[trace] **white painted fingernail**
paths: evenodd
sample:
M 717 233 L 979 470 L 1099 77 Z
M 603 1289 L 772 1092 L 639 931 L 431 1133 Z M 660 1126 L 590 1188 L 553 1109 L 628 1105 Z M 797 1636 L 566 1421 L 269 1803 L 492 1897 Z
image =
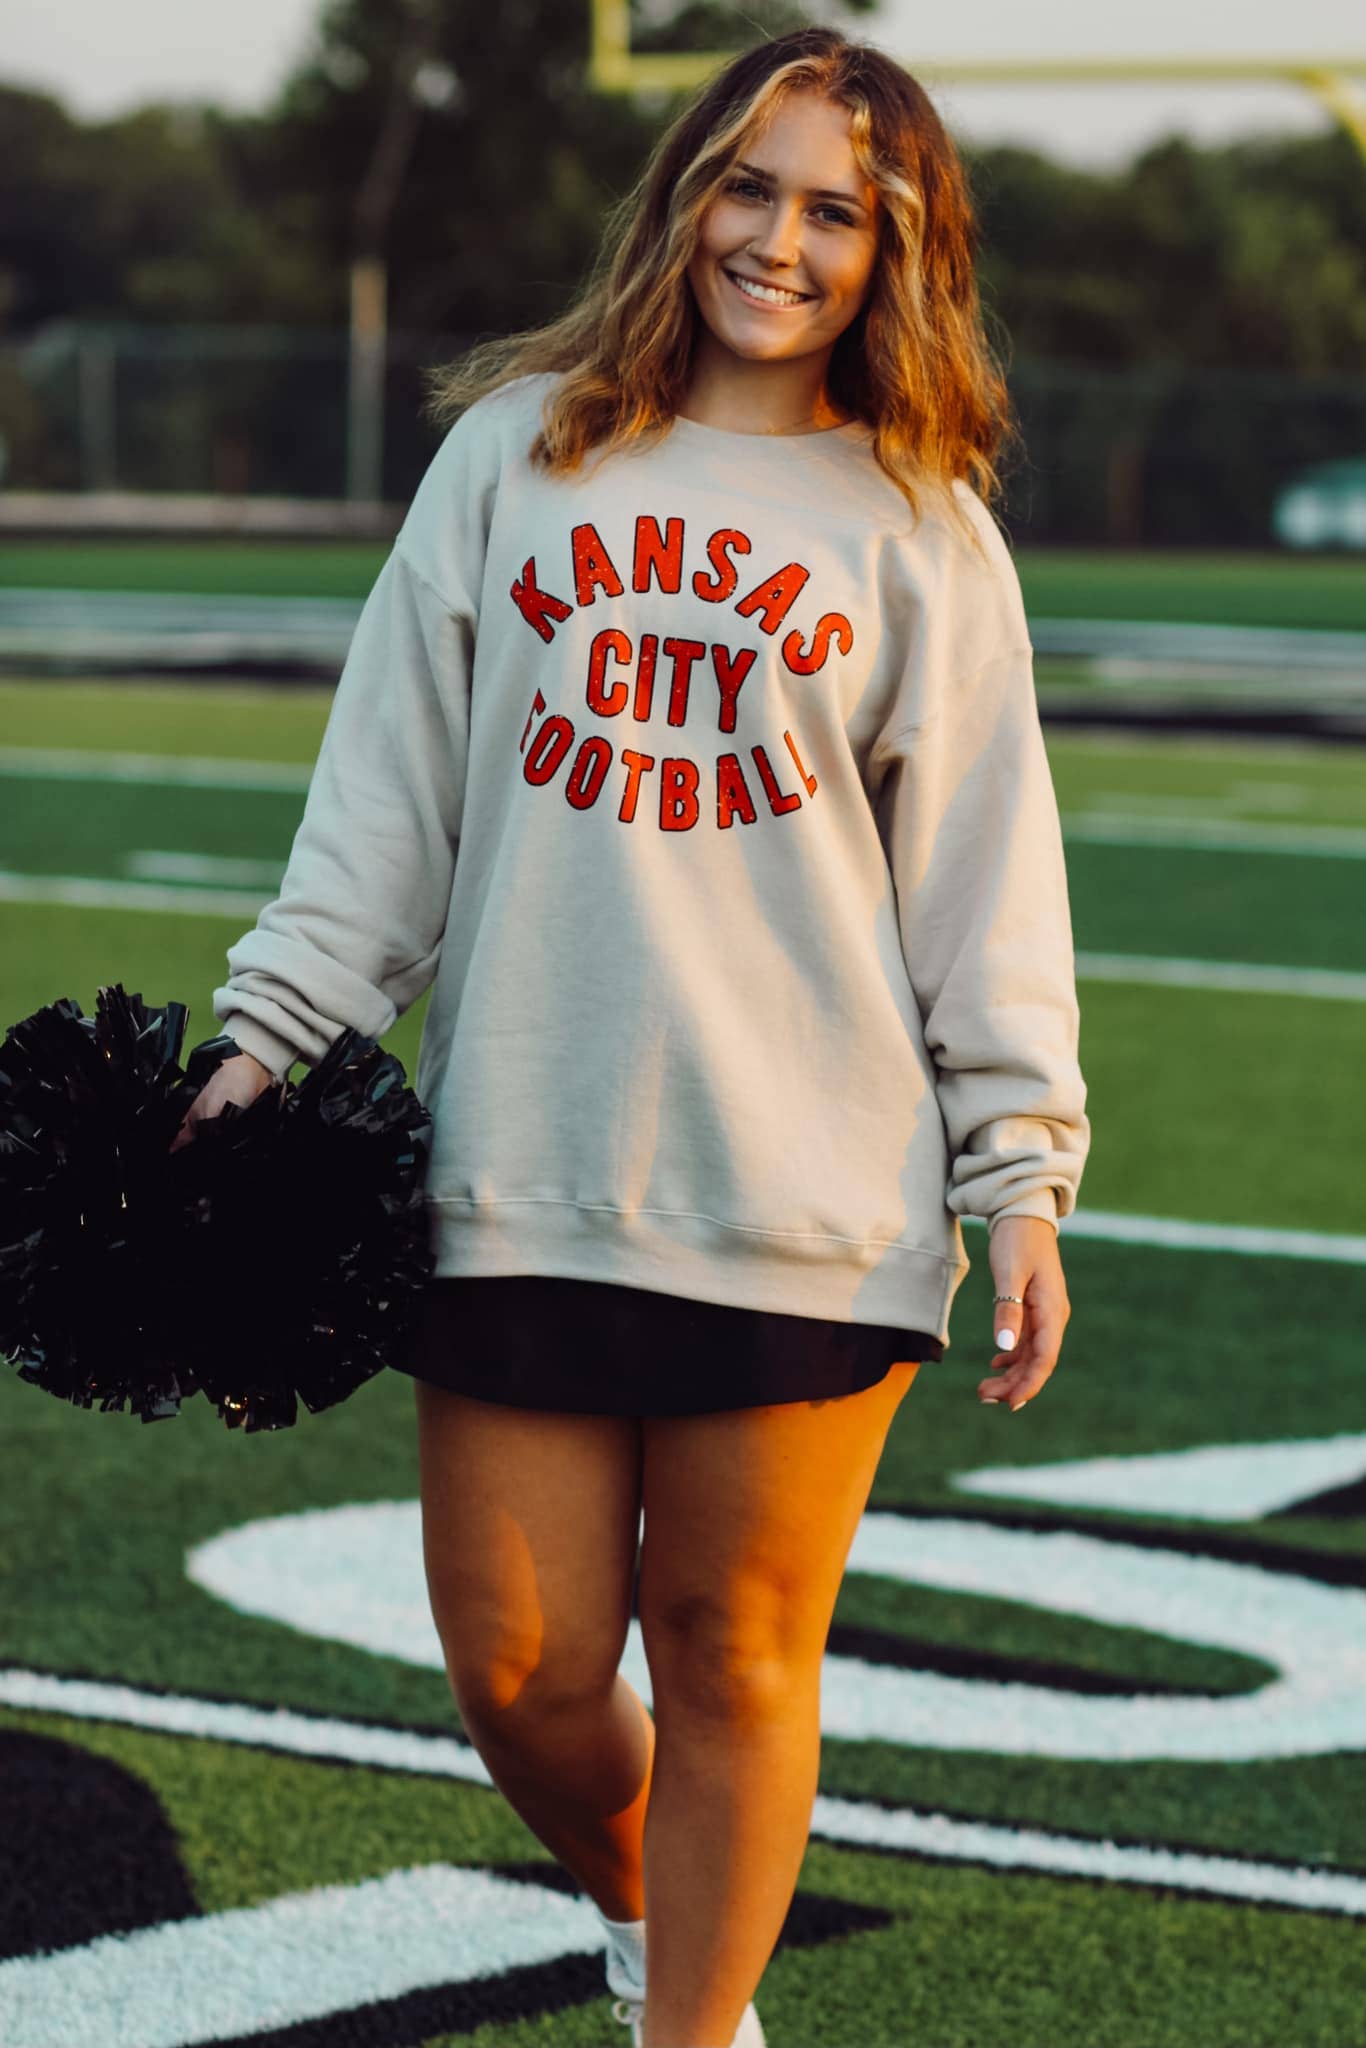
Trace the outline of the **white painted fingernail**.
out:
M 1013 1348 L 1015 1341 L 1015 1334 L 1008 1329 L 1004 1329 L 996 1331 L 996 1341 L 999 1348 L 1004 1349 Z

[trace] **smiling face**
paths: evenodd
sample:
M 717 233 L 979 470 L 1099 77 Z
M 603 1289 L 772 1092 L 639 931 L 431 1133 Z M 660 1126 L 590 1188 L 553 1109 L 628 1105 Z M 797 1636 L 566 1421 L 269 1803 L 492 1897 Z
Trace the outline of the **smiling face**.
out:
M 731 356 L 760 361 L 827 354 L 864 305 L 874 272 L 878 242 L 877 194 L 852 153 L 849 110 L 812 91 L 786 97 L 761 135 L 741 147 L 721 192 L 707 211 L 688 275 L 712 343 Z M 748 293 L 739 279 L 761 287 Z

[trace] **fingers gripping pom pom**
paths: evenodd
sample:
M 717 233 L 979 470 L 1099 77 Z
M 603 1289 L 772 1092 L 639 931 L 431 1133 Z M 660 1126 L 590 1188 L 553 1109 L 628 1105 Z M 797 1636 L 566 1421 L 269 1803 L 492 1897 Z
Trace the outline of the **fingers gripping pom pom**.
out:
M 224 1034 L 196 1046 L 183 1073 L 178 1058 L 189 1011 L 177 1002 L 155 1009 L 117 985 L 99 988 L 94 1019 L 65 997 L 11 1026 L 0 1046 L 0 1350 L 23 1379 L 81 1407 L 136 1411 L 145 1422 L 176 1415 L 182 1399 L 202 1391 L 228 1427 L 251 1431 L 293 1426 L 300 1399 L 313 1414 L 341 1401 L 381 1370 L 410 1327 L 433 1266 L 423 1197 L 432 1125 L 396 1058 L 359 1033 L 345 1030 L 296 1088 L 287 1081 L 196 1123 L 193 1143 L 169 1149 L 190 1105 L 237 1043 Z

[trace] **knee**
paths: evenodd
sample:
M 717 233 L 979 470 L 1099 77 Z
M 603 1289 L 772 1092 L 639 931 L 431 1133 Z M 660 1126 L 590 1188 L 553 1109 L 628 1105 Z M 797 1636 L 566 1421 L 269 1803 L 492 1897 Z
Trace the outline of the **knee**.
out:
M 433 1603 L 433 1615 L 441 1642 L 448 1679 L 463 1717 L 478 1719 L 486 1728 L 501 1723 L 510 1729 L 543 1716 L 563 1713 L 606 1694 L 614 1684 L 625 1644 L 625 1625 L 591 1624 L 585 1616 L 553 1618 L 542 1612 L 501 1605 L 497 1596 L 483 1588 L 480 1593 L 452 1603 Z
M 732 1605 L 706 1592 L 673 1598 L 650 1608 L 642 1601 L 641 1628 L 658 1714 L 671 1705 L 699 1718 L 746 1723 L 781 1714 L 809 1695 L 812 1678 L 818 1678 L 823 1646 L 808 1643 L 774 1601 L 752 1598 Z
M 463 1717 L 477 1719 L 485 1728 L 503 1726 L 509 1729 L 526 1722 L 563 1714 L 606 1695 L 616 1681 L 622 1646 L 577 1638 L 547 1646 L 543 1638 L 503 1633 L 497 1640 L 483 1643 L 443 1642 L 448 1679 Z

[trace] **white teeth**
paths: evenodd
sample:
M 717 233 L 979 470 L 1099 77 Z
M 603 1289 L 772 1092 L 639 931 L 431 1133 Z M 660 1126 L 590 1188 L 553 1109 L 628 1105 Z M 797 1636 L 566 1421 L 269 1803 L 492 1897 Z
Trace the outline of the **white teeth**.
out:
M 805 295 L 754 284 L 734 273 L 726 273 L 748 295 L 776 304 L 791 305 L 803 302 Z

